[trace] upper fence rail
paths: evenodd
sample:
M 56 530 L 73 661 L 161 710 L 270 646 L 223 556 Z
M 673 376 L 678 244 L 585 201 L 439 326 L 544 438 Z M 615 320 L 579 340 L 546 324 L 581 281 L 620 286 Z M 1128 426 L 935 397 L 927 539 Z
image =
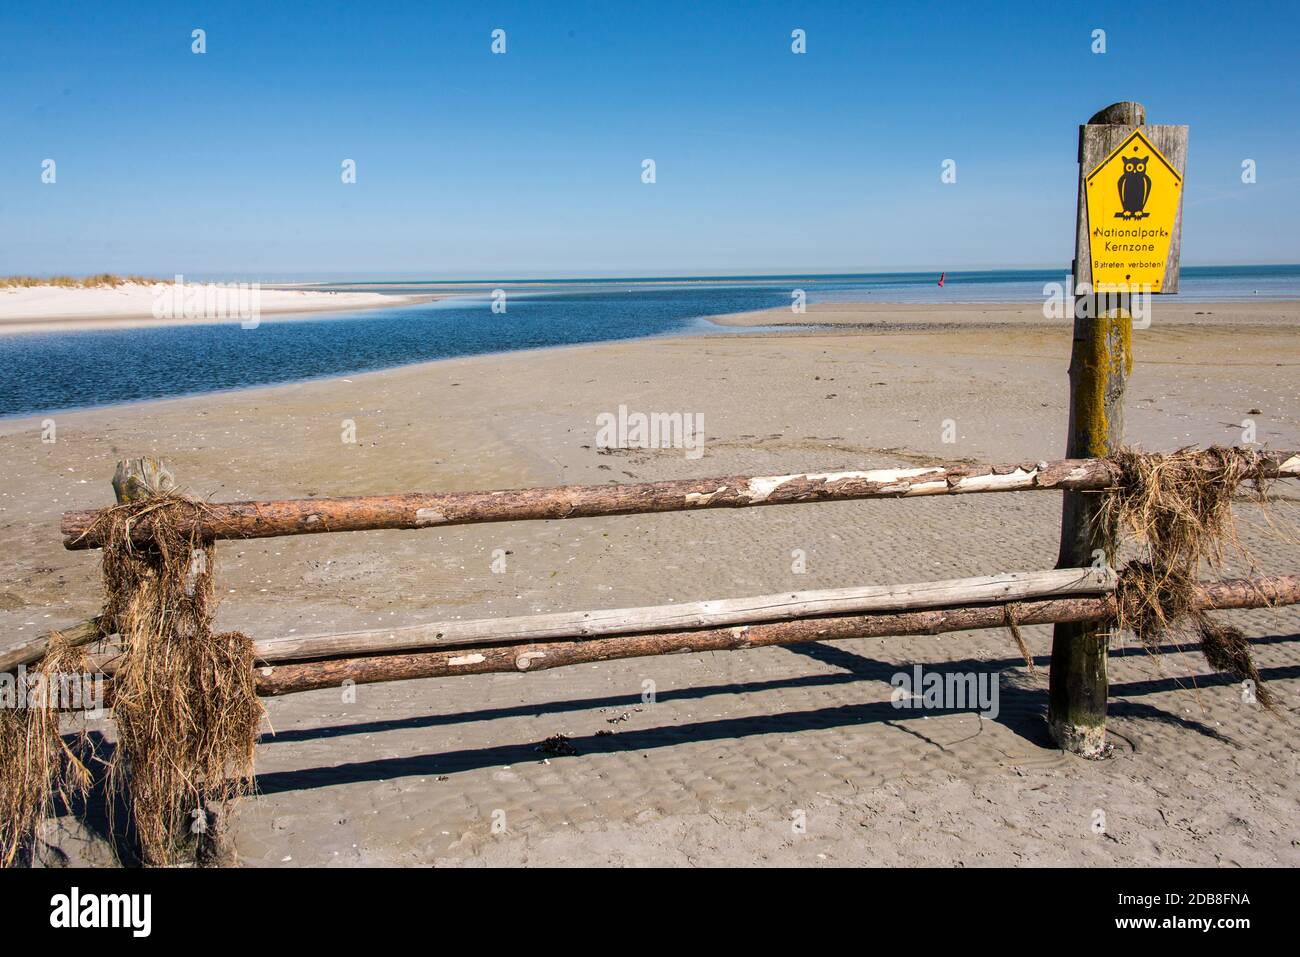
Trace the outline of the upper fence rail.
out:
M 378 529 L 412 529 L 508 521 L 557 519 L 819 502 L 1038 490 L 1101 491 L 1115 487 L 1122 478 L 1118 466 L 1106 458 L 1078 458 L 998 465 L 962 463 L 764 476 L 741 475 L 644 483 L 562 486 L 512 490 L 427 493 L 224 503 L 195 503 L 191 516 L 170 514 L 167 520 L 183 532 L 202 539 L 243 539 Z M 99 548 L 103 543 L 102 509 L 66 513 L 60 525 L 66 549 Z M 1300 477 L 1300 451 L 1249 450 L 1239 453 L 1254 457 L 1255 467 L 1248 478 Z M 133 525 L 132 538 L 143 543 L 152 538 L 149 515 L 143 515 Z M 1207 469 L 1219 462 L 1218 451 L 1199 452 Z

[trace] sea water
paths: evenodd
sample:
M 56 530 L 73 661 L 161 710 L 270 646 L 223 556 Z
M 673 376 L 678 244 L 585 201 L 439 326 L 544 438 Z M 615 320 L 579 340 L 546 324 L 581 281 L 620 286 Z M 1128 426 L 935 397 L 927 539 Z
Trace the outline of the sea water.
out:
M 137 400 L 200 393 L 363 372 L 442 358 L 660 335 L 754 331 L 721 327 L 706 321 L 711 316 L 792 306 L 795 289 L 803 291 L 809 304 L 832 302 L 942 303 L 1042 302 L 1045 284 L 1065 280 L 1062 270 L 951 271 L 940 288 L 937 274 L 903 273 L 844 275 L 538 281 L 507 289 L 504 312 L 494 312 L 490 293 L 461 295 L 425 304 L 277 321 L 272 315 L 250 330 L 233 323 L 111 330 L 47 332 L 0 335 L 0 416 L 28 415 Z M 1180 300 L 1210 301 L 1300 298 L 1300 266 L 1187 267 L 1181 272 Z M 408 294 L 448 292 L 442 283 L 382 283 L 377 288 Z

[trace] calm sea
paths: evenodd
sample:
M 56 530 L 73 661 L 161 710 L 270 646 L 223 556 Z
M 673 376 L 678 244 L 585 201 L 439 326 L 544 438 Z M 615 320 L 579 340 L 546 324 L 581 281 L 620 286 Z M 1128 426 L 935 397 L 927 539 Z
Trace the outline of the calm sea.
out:
M 790 306 L 792 289 L 805 289 L 808 302 L 871 301 L 899 303 L 1042 302 L 1044 283 L 1064 281 L 1064 273 L 1053 270 L 948 272 L 943 289 L 936 285 L 937 275 L 910 273 L 818 276 L 725 277 L 529 282 L 510 289 L 505 314 L 493 314 L 487 294 L 460 296 L 435 303 L 287 321 L 265 316 L 258 328 L 247 330 L 234 323 L 145 329 L 3 335 L 0 341 L 0 416 L 13 416 L 363 372 L 441 358 L 659 335 L 727 331 L 706 321 L 709 316 Z M 1254 266 L 1250 267 L 1187 267 L 1181 272 L 1180 299 L 1199 301 L 1300 298 L 1300 266 Z M 439 292 L 440 283 L 383 283 L 376 286 L 390 292 Z

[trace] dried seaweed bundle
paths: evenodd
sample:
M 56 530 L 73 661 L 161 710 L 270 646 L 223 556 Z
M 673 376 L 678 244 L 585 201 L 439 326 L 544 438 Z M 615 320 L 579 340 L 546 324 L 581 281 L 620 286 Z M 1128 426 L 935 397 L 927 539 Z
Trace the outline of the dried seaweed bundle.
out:
M 13 676 L 15 689 L 21 681 L 24 701 L 0 709 L 0 867 L 9 867 L 33 851 L 40 824 L 55 810 L 56 801 L 69 809 L 76 798 L 85 799 L 92 778 L 79 753 L 86 753 L 84 732 L 74 750 L 61 734 L 58 686 L 65 677 L 79 679 L 90 671 L 84 647 L 74 647 L 57 632 L 52 635 L 48 651 L 31 676 L 23 669 Z
M 214 634 L 212 544 L 178 531 L 179 520 L 204 506 L 172 492 L 115 507 L 104 513 L 103 579 L 106 595 L 105 617 L 115 621 L 124 652 L 114 678 L 114 713 L 118 727 L 118 743 L 109 771 L 110 788 L 125 795 L 144 859 L 154 865 L 175 863 L 191 832 L 200 833 L 210 808 L 252 792 L 255 742 L 263 710 L 256 694 L 251 640 L 241 633 Z M 138 523 L 147 523 L 147 546 L 134 544 L 131 531 Z
M 1232 510 L 1232 500 L 1244 482 L 1259 472 L 1259 454 L 1246 450 L 1213 447 L 1205 451 L 1185 449 L 1172 453 L 1143 453 L 1127 447 L 1109 458 L 1122 474 L 1100 514 L 1098 520 L 1132 535 L 1146 550 L 1145 560 L 1131 562 L 1121 575 L 1117 592 L 1118 626 L 1132 631 L 1147 648 L 1154 648 L 1164 637 L 1187 638 L 1198 642 L 1210 667 L 1255 683 L 1259 702 L 1271 711 L 1274 703 L 1255 666 L 1247 639 L 1238 629 L 1219 623 L 1198 604 L 1197 581 L 1202 564 L 1221 570 L 1227 548 L 1250 560 L 1239 539 Z M 1264 503 L 1266 488 L 1258 478 L 1252 479 L 1257 500 Z

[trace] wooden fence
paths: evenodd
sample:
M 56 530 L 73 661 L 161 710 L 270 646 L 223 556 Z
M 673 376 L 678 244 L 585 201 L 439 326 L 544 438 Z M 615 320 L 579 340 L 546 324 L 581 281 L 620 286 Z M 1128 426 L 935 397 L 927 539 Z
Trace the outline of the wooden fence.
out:
M 783 593 L 734 599 L 462 621 L 439 621 L 398 628 L 325 635 L 265 637 L 254 641 L 259 695 L 278 695 L 338 685 L 501 671 L 532 671 L 608 659 L 888 635 L 928 634 L 1008 625 L 1104 621 L 1115 617 L 1116 574 L 1107 566 L 1009 573 L 944 581 Z M 388 528 L 429 529 L 447 525 L 826 502 L 843 500 L 1064 490 L 1103 493 L 1120 479 L 1114 464 L 1101 458 L 993 466 L 943 465 L 767 476 L 740 476 L 666 482 L 453 493 L 416 493 L 390 496 L 199 504 L 186 517 L 168 516 L 180 532 L 208 541 Z M 1199 598 L 1204 608 L 1249 608 L 1300 602 L 1300 575 L 1201 583 Z M 121 502 L 171 490 L 172 474 L 152 459 L 121 462 L 113 482 Z M 1300 452 L 1252 451 L 1252 479 L 1300 478 Z M 67 549 L 97 548 L 100 511 L 69 512 L 61 523 Z M 0 655 L 0 672 L 40 660 L 47 639 L 43 637 Z M 113 626 L 96 620 L 62 632 L 75 644 L 91 643 Z M 146 514 L 133 524 L 133 538 L 145 544 L 151 539 L 151 518 Z M 1198 455 L 1207 470 L 1221 463 L 1221 451 Z M 111 677 L 116 660 L 111 652 L 98 658 L 101 669 Z

